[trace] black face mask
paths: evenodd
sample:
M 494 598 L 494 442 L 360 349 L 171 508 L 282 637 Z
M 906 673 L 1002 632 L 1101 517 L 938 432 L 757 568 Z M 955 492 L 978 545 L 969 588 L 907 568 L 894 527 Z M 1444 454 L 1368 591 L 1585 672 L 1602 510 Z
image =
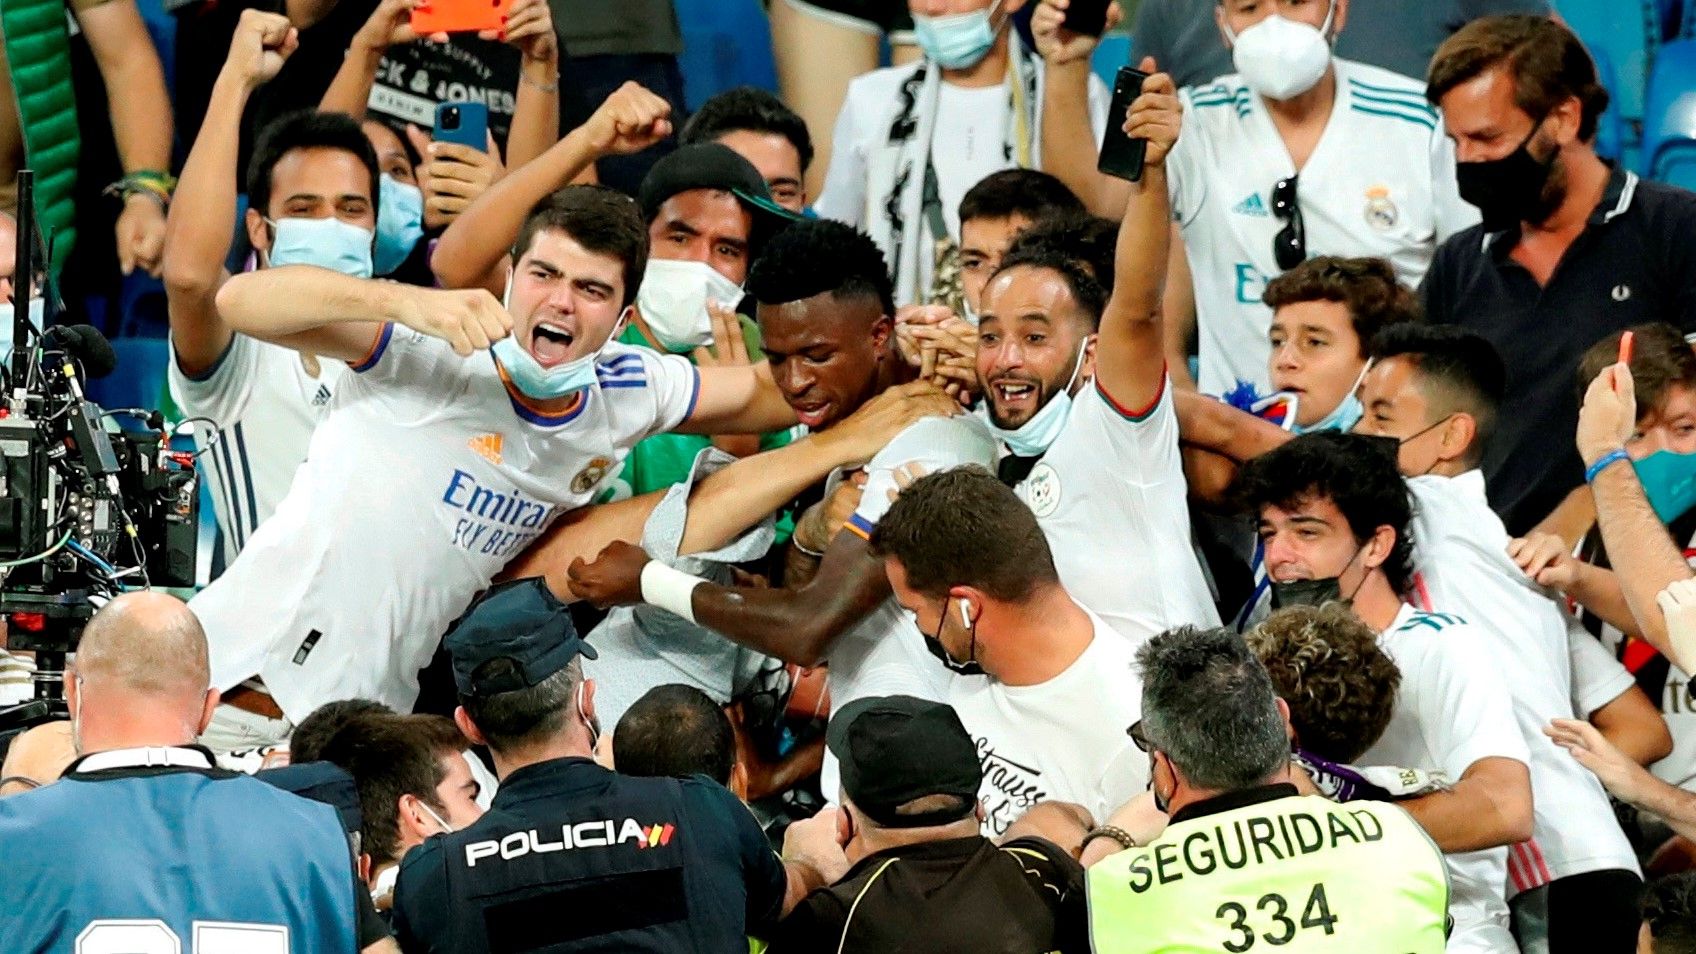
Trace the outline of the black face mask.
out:
M 1514 152 L 1500 159 L 1456 164 L 1456 179 L 1460 197 L 1480 210 L 1484 229 L 1488 232 L 1502 231 L 1523 222 L 1543 222 L 1559 204 L 1559 196 L 1547 197 L 1544 192 L 1554 171 L 1555 153 L 1540 161 L 1530 153 L 1529 144 L 1543 124 L 1541 118 Z
M 959 675 L 968 676 L 982 675 L 986 672 L 975 659 L 975 623 L 971 624 L 970 658 L 964 662 L 956 660 L 949 654 L 940 639 L 940 634 L 945 624 L 947 614 L 946 607 L 940 617 L 935 633 L 926 634 L 924 641 L 927 650 L 952 672 Z
M 1330 602 L 1342 602 L 1349 605 L 1365 581 L 1365 573 L 1348 598 L 1341 595 L 1340 576 L 1348 570 L 1365 550 L 1364 546 L 1357 550 L 1338 576 L 1313 579 L 1301 579 L 1285 582 L 1271 581 L 1271 605 L 1274 610 L 1295 606 L 1307 606 L 1318 607 Z

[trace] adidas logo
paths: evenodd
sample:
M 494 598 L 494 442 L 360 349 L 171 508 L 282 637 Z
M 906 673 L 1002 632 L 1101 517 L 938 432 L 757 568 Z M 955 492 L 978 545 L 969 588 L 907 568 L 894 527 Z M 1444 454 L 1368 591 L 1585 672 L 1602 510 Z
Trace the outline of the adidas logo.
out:
M 1233 207 L 1232 211 L 1237 214 L 1263 218 L 1269 216 L 1269 212 L 1260 194 L 1257 192 L 1250 195 Z
M 497 432 L 473 437 L 467 444 L 470 448 L 490 462 L 497 465 L 502 463 L 503 436 Z
M 318 407 L 325 406 L 330 402 L 332 395 L 326 385 L 320 383 L 311 401 L 313 407 Z

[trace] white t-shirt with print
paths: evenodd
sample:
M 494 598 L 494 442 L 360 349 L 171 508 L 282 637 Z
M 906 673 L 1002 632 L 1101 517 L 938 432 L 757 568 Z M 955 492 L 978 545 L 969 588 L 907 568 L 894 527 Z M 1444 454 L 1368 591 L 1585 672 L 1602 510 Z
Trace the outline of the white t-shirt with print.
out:
M 173 351 L 167 374 L 172 397 L 185 416 L 208 417 L 213 425 L 198 422 L 194 432 L 202 473 L 210 491 L 227 559 L 233 559 L 284 498 L 307 451 L 314 431 L 327 416 L 334 393 L 347 367 L 340 361 L 319 357 L 316 376 L 307 369 L 300 352 L 237 333 L 214 367 L 192 377 L 182 371 Z
M 1015 491 L 1035 513 L 1048 541 L 1060 579 L 1075 599 L 1100 617 L 1134 648 L 1160 632 L 1181 625 L 1218 626 L 1218 615 L 1191 541 L 1186 482 L 1179 452 L 1177 420 L 1168 382 L 1148 408 L 1120 409 L 1094 381 L 1075 395 L 1064 430 Z
M 1403 767 L 1438 771 L 1458 781 L 1473 764 L 1485 758 L 1502 757 L 1529 764 L 1528 748 L 1514 720 L 1512 701 L 1495 656 L 1482 633 L 1454 615 L 1420 612 L 1404 604 L 1389 628 L 1379 636 L 1379 645 L 1401 671 L 1401 681 L 1388 726 L 1380 739 L 1358 761 L 1360 765 Z M 1451 882 L 1450 912 L 1455 924 L 1447 949 L 1452 954 L 1517 954 L 1518 949 L 1509 931 L 1509 910 L 1506 904 L 1507 847 L 1445 855 Z
M 1574 718 L 1572 658 L 1569 639 L 1576 624 L 1551 592 L 1536 586 L 1507 555 L 1510 536 L 1487 502 L 1483 472 L 1476 469 L 1455 477 L 1424 475 L 1406 481 L 1414 504 L 1410 534 L 1414 544 L 1414 601 L 1421 609 L 1454 613 L 1464 618 L 1492 651 L 1512 698 L 1514 715 L 1528 750 L 1534 805 L 1534 838 L 1509 849 L 1509 897 L 1558 879 L 1588 872 L 1618 869 L 1639 873 L 1635 853 L 1613 818 L 1607 796 L 1595 776 L 1547 738 L 1543 731 L 1553 718 Z
M 836 710 L 855 700 L 871 696 L 904 695 L 942 702 L 953 675 L 925 648 L 924 635 L 892 595 L 831 644 L 827 652 L 831 706 Z M 905 464 L 917 463 L 931 473 L 968 465 L 994 468 L 995 440 L 984 425 L 970 415 L 922 418 L 901 432 L 865 467 L 867 478 L 858 507 L 845 528 L 867 539 L 891 506 L 890 492 L 898 487 L 894 473 Z M 840 782 L 838 761 L 827 751 L 821 776 L 821 792 L 830 800 L 836 799 Z M 827 496 L 842 475 L 837 473 L 827 489 Z
M 600 498 L 634 443 L 677 426 L 692 413 L 699 390 L 699 374 L 685 359 L 610 343 L 596 365 L 598 381 L 561 415 L 541 414 L 507 384 L 488 351 L 461 358 L 444 342 L 404 328 L 385 325 L 371 354 L 345 377 L 291 490 L 226 573 L 189 603 L 208 633 L 214 687 L 224 691 L 258 674 L 289 719 L 296 722 L 325 701 L 370 698 L 405 712 L 417 698 L 417 672 L 427 664 L 447 627 L 502 568 L 561 515 Z
M 1096 632 L 1089 646 L 1069 667 L 1049 681 L 1034 686 L 1009 686 L 989 676 L 955 677 L 947 698 L 976 743 L 985 776 L 979 794 L 986 813 L 981 832 L 992 839 L 1003 836 L 1011 824 L 1037 803 L 1054 800 L 1082 805 L 1099 821 L 1148 788 L 1147 759 L 1120 757 L 1131 743 L 1127 731 L 1140 717 L 1141 684 L 1131 647 L 1096 614 L 1088 613 Z
M 1268 376 L 1270 310 L 1261 302 L 1267 282 L 1281 273 L 1273 253 L 1273 240 L 1286 224 L 1273 213 L 1273 186 L 1297 171 L 1263 101 L 1234 73 L 1203 86 L 1183 89 L 1184 131 L 1166 164 L 1174 217 L 1181 227 L 1193 280 L 1199 342 L 1200 390 L 1223 395 L 1239 380 L 1255 383 L 1262 394 L 1270 390 Z M 1440 242 L 1479 221 L 1478 211 L 1458 197 L 1452 148 L 1436 112 L 1426 102 L 1422 82 L 1364 64 L 1334 58 L 1338 90 L 1331 118 L 1297 180 L 1297 203 L 1304 219 L 1307 255 L 1375 256 L 1389 260 L 1401 282 L 1417 288 Z

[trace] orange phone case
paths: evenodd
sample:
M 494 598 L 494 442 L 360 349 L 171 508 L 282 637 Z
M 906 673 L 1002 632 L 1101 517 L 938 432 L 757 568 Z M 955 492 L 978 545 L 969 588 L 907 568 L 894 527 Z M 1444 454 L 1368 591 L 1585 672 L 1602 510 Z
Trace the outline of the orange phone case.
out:
M 512 0 L 428 0 L 426 7 L 412 10 L 410 24 L 413 31 L 421 36 L 439 33 L 474 32 L 484 30 L 500 30 Z

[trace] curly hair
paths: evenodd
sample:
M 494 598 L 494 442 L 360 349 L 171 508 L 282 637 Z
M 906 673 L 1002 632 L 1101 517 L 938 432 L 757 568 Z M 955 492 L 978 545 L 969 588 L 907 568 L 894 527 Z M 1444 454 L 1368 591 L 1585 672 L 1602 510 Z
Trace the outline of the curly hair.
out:
M 1109 297 L 1113 291 L 1118 224 L 1109 220 L 1078 211 L 1042 219 L 1016 235 L 1003 257 L 1003 262 L 1009 258 L 1037 258 L 1047 253 L 1038 250 L 1054 250 L 1082 264 Z
M 1357 543 L 1364 545 L 1381 526 L 1393 529 L 1396 542 L 1381 568 L 1397 594 L 1405 593 L 1412 576 L 1412 543 L 1408 531 L 1412 511 L 1406 486 L 1397 466 L 1397 443 L 1390 439 L 1348 433 L 1320 432 L 1298 436 L 1287 443 L 1244 464 L 1230 493 L 1244 510 L 1255 513 L 1267 505 L 1288 509 L 1313 498 L 1330 499 L 1343 514 Z
M 1306 261 L 1278 276 L 1268 283 L 1261 300 L 1269 307 L 1275 309 L 1289 305 L 1315 301 L 1327 301 L 1343 304 L 1350 315 L 1361 358 L 1367 358 L 1369 342 L 1385 327 L 1419 320 L 1422 314 L 1418 298 L 1411 289 L 1400 283 L 1390 263 L 1382 258 L 1352 258 L 1321 256 Z
M 1389 723 L 1401 676 L 1394 662 L 1379 648 L 1374 632 L 1340 602 L 1319 607 L 1301 606 L 1282 609 L 1244 635 L 1245 641 L 1267 669 L 1278 695 L 1285 700 L 1302 748 L 1322 758 L 1339 763 L 1352 763 L 1378 740 Z
M 871 237 L 843 223 L 826 219 L 796 221 L 770 240 L 749 270 L 746 290 L 761 304 L 775 305 L 798 301 L 829 291 L 834 298 L 869 297 L 880 303 L 884 315 L 894 315 L 893 286 L 884 256 Z

